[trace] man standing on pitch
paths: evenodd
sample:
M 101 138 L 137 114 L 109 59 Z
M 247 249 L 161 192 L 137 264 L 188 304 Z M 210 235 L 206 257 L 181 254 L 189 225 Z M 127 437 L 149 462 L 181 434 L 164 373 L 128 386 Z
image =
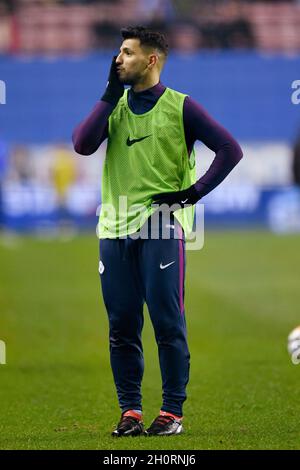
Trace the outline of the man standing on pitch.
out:
M 229 173 L 242 157 L 241 149 L 231 135 L 211 118 L 202 107 L 188 96 L 166 87 L 160 81 L 160 75 L 167 58 L 168 46 L 163 35 L 140 26 L 121 29 L 123 40 L 118 56 L 113 58 L 106 90 L 90 114 L 74 131 L 73 140 L 75 151 L 86 156 L 94 153 L 103 141 L 108 138 L 102 183 L 102 205 L 98 228 L 100 243 L 100 260 L 99 267 L 103 296 L 109 319 L 111 364 L 122 415 L 113 436 L 160 435 L 180 434 L 182 430 L 183 404 L 186 399 L 186 387 L 189 377 L 189 352 L 187 343 L 184 304 L 185 236 L 192 228 L 194 204 L 218 185 Z M 162 380 L 163 402 L 159 414 L 145 432 L 143 427 L 141 387 L 144 365 L 141 338 L 144 302 L 147 303 L 157 342 Z M 193 146 L 196 140 L 200 140 L 216 154 L 208 171 L 197 182 L 195 176 L 195 158 Z M 172 207 L 170 222 L 166 224 L 164 217 L 159 218 L 155 237 L 142 238 L 135 237 L 155 213 L 158 207 Z M 164 223 L 170 228 L 169 239 L 161 236 Z M 144 211 L 138 212 L 128 208 L 143 207 Z M 131 86 L 124 94 L 124 83 Z

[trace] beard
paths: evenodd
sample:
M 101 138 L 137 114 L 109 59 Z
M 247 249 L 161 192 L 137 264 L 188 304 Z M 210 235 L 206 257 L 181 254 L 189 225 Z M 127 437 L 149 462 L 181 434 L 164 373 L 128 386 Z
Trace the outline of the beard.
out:
M 133 86 L 140 81 L 140 76 L 136 74 L 134 75 L 129 75 L 123 74 L 125 75 L 120 74 L 122 75 L 119 75 L 119 79 L 122 84 L 126 85 Z

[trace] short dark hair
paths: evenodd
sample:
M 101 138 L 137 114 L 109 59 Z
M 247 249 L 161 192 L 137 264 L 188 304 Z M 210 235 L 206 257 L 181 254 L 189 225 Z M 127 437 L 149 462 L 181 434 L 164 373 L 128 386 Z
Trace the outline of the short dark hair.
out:
M 129 26 L 121 29 L 121 34 L 124 40 L 127 39 L 139 39 L 142 46 L 146 46 L 156 48 L 162 53 L 166 56 L 168 55 L 168 44 L 164 35 L 160 32 L 152 31 L 147 28 L 143 26 Z

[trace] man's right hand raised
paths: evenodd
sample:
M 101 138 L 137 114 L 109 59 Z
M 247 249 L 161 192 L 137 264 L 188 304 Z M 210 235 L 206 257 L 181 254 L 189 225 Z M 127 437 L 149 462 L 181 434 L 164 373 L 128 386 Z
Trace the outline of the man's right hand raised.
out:
M 116 60 L 117 56 L 114 56 L 111 64 L 106 90 L 100 100 L 105 101 L 115 106 L 124 93 L 124 86 L 119 79 L 118 75 L 117 70 Z

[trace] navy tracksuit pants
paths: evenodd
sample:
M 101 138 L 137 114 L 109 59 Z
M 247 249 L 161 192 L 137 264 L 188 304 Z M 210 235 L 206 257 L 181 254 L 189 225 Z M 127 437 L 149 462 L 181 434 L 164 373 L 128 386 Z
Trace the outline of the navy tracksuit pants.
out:
M 189 377 L 189 361 L 190 357 L 187 343 L 184 305 L 185 241 L 180 239 L 100 239 L 100 259 L 99 268 L 103 297 L 109 319 L 110 359 L 120 407 L 123 412 L 129 409 L 142 409 L 141 385 L 144 368 L 141 334 L 143 326 L 143 303 L 147 304 L 154 330 L 157 343 L 162 380 L 163 398 L 161 409 L 182 417 L 182 404 L 186 399 L 186 387 Z

